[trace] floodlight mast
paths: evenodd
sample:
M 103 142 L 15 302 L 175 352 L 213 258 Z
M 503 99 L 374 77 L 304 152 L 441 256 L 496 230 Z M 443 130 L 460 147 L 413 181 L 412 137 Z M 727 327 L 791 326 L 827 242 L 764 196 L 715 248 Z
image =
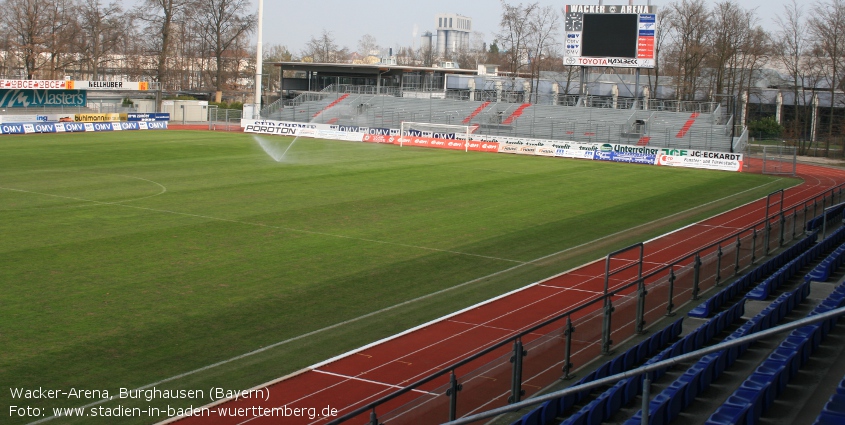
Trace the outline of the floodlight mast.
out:
M 260 119 L 261 100 L 262 90 L 261 91 L 262 83 L 263 54 L 262 50 L 263 10 L 263 0 L 258 0 L 257 25 L 256 65 L 255 88 L 255 95 L 253 113 L 253 119 Z

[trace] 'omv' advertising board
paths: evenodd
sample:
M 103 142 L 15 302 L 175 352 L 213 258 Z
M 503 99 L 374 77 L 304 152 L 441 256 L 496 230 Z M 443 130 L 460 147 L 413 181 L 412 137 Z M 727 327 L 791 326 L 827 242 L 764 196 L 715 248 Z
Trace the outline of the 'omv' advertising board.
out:
M 0 107 L 6 108 L 25 107 L 50 107 L 71 106 L 82 107 L 86 106 L 87 100 L 86 92 L 79 90 L 44 90 L 20 89 L 18 90 L 0 90 Z

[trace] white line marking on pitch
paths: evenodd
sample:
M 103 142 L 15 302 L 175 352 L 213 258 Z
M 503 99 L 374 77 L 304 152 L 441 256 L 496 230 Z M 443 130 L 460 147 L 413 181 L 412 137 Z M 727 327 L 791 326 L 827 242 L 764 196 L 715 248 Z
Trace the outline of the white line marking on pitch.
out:
M 136 390 L 143 390 L 192 375 L 261 353 L 274 348 L 353 323 L 411 304 L 449 292 L 517 269 L 532 263 L 542 261 L 546 259 L 624 233 L 628 231 L 649 225 L 725 199 L 729 199 L 742 193 L 758 189 L 772 184 L 780 179 L 716 200 L 708 202 L 699 206 L 621 231 L 529 261 L 485 276 L 474 279 L 387 307 L 350 319 L 294 337 L 224 360 L 170 377 L 136 388 Z M 428 322 L 395 335 L 380 340 L 355 350 L 339 355 L 319 364 L 326 363 L 331 360 L 336 360 L 363 350 L 370 347 L 399 337 L 425 326 L 453 317 L 459 313 L 473 309 L 503 297 L 523 290 L 534 285 L 526 285 L 526 286 L 468 307 L 457 312 Z M 102 399 L 81 407 L 85 409 L 102 404 L 115 398 L 113 396 L 107 399 Z M 52 416 L 30 423 L 35 424 L 53 420 L 57 416 Z M 125 207 L 143 209 L 147 208 L 116 204 Z M 263 384 L 255 388 L 262 388 Z M 563 275 L 569 271 L 558 274 Z M 0 187 L 5 190 L 9 189 Z
M 405 388 L 402 386 L 396 385 L 360 378 L 331 372 L 315 369 L 312 371 L 319 373 L 330 375 L 342 378 L 349 380 L 353 380 L 380 385 L 400 389 Z M 414 389 L 410 391 L 425 394 L 439 396 L 440 394 L 433 393 L 421 390 Z

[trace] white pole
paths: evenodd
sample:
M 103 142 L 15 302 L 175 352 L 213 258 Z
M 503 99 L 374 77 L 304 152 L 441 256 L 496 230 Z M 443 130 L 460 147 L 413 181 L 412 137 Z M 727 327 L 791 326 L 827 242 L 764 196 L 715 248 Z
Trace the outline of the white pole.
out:
M 263 0 L 258 0 L 257 25 L 257 46 L 255 86 L 255 94 L 253 116 L 254 119 L 260 119 L 261 99 L 262 89 L 261 91 L 262 83 L 263 53 L 262 50 L 263 8 Z

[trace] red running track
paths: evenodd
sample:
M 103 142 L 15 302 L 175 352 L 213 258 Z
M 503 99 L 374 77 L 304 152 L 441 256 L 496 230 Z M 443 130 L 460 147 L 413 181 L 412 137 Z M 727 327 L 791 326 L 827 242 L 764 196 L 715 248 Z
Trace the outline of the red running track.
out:
M 604 285 L 604 261 L 596 261 L 570 271 L 375 344 L 314 366 L 261 387 L 269 389 L 269 400 L 241 399 L 213 404 L 206 417 L 190 417 L 179 420 L 179 424 L 323 424 L 332 418 L 320 417 L 325 406 L 337 409 L 339 416 L 348 413 L 489 347 L 493 344 L 565 311 L 582 305 L 601 296 Z M 660 268 L 722 239 L 763 219 L 766 207 L 762 199 L 644 243 L 644 274 Z M 464 387 L 459 394 L 458 416 L 504 405 L 510 389 L 509 347 L 505 347 L 455 371 Z M 433 423 L 446 421 L 448 398 L 443 395 L 448 378 L 444 376 L 399 397 L 378 408 L 379 420 L 393 418 L 392 423 Z M 789 208 L 845 182 L 845 170 L 798 164 L 798 174 L 805 182 L 785 192 L 784 207 Z M 531 370 L 531 360 L 543 365 L 529 355 L 526 359 L 525 388 L 530 395 L 560 376 L 560 362 L 550 368 Z M 594 353 L 600 349 L 600 326 L 594 331 L 580 332 L 580 340 L 573 349 Z M 523 343 L 560 343 L 547 330 L 523 338 Z M 426 402 L 426 408 L 398 415 L 388 412 L 413 400 Z M 262 416 L 257 407 L 283 409 L 274 417 Z M 600 318 L 594 310 L 579 312 L 580 319 Z M 365 423 L 369 418 L 364 414 L 348 423 Z M 755 171 L 760 165 L 751 160 L 746 170 Z M 620 279 L 611 279 L 610 288 L 624 282 Z M 490 362 L 497 359 L 502 367 L 489 367 Z M 773 201 L 772 211 L 780 208 L 778 199 Z M 535 356 L 544 356 L 543 350 L 537 350 Z

